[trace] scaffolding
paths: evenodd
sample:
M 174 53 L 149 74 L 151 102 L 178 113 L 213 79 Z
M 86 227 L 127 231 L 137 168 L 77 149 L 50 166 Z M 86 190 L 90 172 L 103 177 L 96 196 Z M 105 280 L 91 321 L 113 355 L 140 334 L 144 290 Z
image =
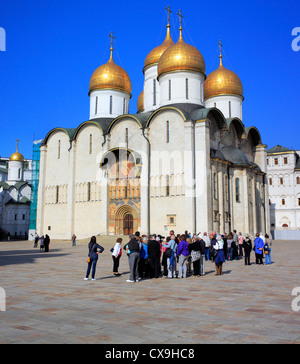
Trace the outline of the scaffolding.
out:
M 42 145 L 43 141 L 44 140 L 38 140 L 33 142 L 33 151 L 32 166 L 31 193 L 30 216 L 29 228 L 28 237 L 29 240 L 33 240 L 36 230 L 37 207 L 38 191 L 39 178 L 40 160 L 40 146 Z

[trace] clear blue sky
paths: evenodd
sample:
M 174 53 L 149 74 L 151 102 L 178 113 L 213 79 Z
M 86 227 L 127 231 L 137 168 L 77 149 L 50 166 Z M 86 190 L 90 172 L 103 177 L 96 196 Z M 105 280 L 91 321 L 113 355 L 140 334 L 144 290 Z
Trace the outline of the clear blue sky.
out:
M 244 87 L 243 121 L 246 126 L 256 126 L 261 133 L 263 142 L 270 148 L 277 144 L 300 150 L 299 126 L 300 84 L 300 52 L 292 51 L 292 29 L 300 26 L 300 0 L 270 1 L 245 0 L 241 1 L 193 1 L 189 0 L 181 1 L 109 1 L 83 0 L 4 1 L 0 2 L 0 26 L 6 30 L 6 51 L 0 53 L 0 156 L 9 156 L 15 151 L 16 139 L 20 139 L 20 150 L 26 158 L 32 158 L 32 141 L 43 138 L 54 127 L 75 127 L 89 118 L 89 103 L 88 90 L 90 77 L 96 68 L 107 61 L 109 57 L 110 39 L 107 35 L 112 31 L 116 38 L 114 60 L 128 72 L 132 85 L 132 98 L 130 102 L 130 112 L 135 114 L 138 97 L 143 88 L 143 63 L 147 54 L 164 40 L 166 30 L 167 14 L 164 8 L 169 4 L 173 13 L 171 19 L 173 41 L 178 40 L 178 10 L 182 9 L 183 21 L 183 35 L 186 42 L 197 47 L 205 58 L 207 75 L 218 67 L 218 40 L 221 39 L 224 47 L 224 66 L 239 74 Z

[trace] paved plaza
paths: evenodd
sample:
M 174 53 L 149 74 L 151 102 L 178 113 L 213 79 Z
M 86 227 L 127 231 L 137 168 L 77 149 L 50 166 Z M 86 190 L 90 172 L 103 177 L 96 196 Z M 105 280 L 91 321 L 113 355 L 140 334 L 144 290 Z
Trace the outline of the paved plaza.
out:
M 300 343 L 300 316 L 298 296 L 292 296 L 292 290 L 300 285 L 299 262 L 300 256 L 300 242 L 274 241 L 272 248 L 272 264 L 260 266 L 254 265 L 254 253 L 251 254 L 251 266 L 245 266 L 243 260 L 226 262 L 223 268 L 223 276 L 215 276 L 214 263 L 207 262 L 205 266 L 206 275 L 202 277 L 191 276 L 185 279 L 146 279 L 136 283 L 125 283 L 129 276 L 128 260 L 126 254 L 122 255 L 119 272 L 123 274 L 118 277 L 113 276 L 110 248 L 114 245 L 115 237 L 97 237 L 97 242 L 104 246 L 105 250 L 98 260 L 96 281 L 84 281 L 87 264 L 87 240 L 78 241 L 76 247 L 72 247 L 71 241 L 51 241 L 50 252 L 45 253 L 33 248 L 33 242 L 0 242 L 0 285 L 6 292 L 6 311 L 0 312 L 0 343 L 88 343 L 111 344 L 184 344 L 225 343 Z

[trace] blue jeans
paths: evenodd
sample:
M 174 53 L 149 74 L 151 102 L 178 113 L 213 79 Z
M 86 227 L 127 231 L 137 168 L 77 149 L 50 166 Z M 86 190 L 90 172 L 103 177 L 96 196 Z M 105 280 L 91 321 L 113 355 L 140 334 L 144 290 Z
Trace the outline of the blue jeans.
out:
M 227 260 L 229 260 L 229 256 L 231 261 L 232 260 L 233 248 L 231 247 L 228 248 L 227 256 Z
M 269 254 L 265 254 L 265 264 L 271 264 L 271 248 L 269 251 Z
M 96 266 L 98 259 L 92 259 L 94 260 L 90 260 L 92 261 L 88 263 L 87 273 L 86 274 L 86 278 L 88 278 L 92 267 L 92 279 L 94 279 L 96 270 Z
M 210 260 L 209 247 L 205 247 L 205 258 L 206 260 Z

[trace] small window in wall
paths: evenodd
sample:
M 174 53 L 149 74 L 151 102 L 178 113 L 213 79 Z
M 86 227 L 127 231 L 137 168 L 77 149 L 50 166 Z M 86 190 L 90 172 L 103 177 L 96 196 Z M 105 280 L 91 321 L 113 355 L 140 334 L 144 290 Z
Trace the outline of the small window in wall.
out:
M 277 165 L 278 165 L 278 158 L 274 158 L 274 164 Z
M 217 186 L 216 173 L 214 173 L 213 176 L 213 193 L 214 199 L 217 199 Z
M 14 220 L 17 220 L 17 214 L 15 214 Z
M 153 79 L 153 106 L 157 105 L 156 104 L 156 81 L 157 80 Z
M 92 134 L 90 134 L 89 139 L 89 154 L 92 154 Z
M 269 159 L 267 159 L 267 165 L 269 165 Z
M 280 185 L 283 185 L 283 177 L 280 177 Z
M 59 201 L 59 187 L 57 184 L 56 189 L 56 203 L 60 202 Z
M 125 140 L 126 146 L 128 149 L 128 128 L 125 128 Z
M 25 220 L 25 214 L 22 215 L 22 220 Z
M 169 80 L 169 99 L 170 101 L 172 96 L 171 93 L 171 80 Z
M 299 184 L 300 184 L 300 177 L 297 177 L 296 179 L 296 183 Z
M 169 143 L 170 132 L 169 125 L 169 121 L 166 121 L 166 143 Z
M 170 196 L 170 178 L 168 174 L 166 177 L 166 196 Z
M 62 141 L 58 140 L 58 159 L 60 159 L 61 147 L 61 142 Z
M 284 163 L 285 165 L 288 164 L 288 158 L 286 157 L 284 157 Z
M 92 183 L 88 182 L 87 187 L 87 201 L 90 201 L 91 199 L 91 184 Z
M 229 116 L 231 119 L 231 101 L 229 101 Z
M 167 218 L 167 224 L 170 225 L 176 225 L 176 215 L 168 215 Z
M 110 114 L 112 114 L 113 105 L 112 94 L 110 97 Z
M 300 206 L 300 198 L 298 198 L 298 206 Z
M 282 206 L 285 206 L 285 199 L 282 199 Z
M 188 101 L 189 97 L 189 84 L 188 79 L 187 77 L 185 81 L 186 85 L 186 98 Z
M 124 97 L 123 102 L 123 114 L 126 114 L 126 100 Z
M 272 178 L 269 178 L 269 185 L 272 185 Z
M 240 202 L 240 187 L 239 178 L 236 178 L 235 182 L 236 192 L 236 202 Z
M 96 96 L 95 101 L 95 116 L 97 114 L 98 104 L 98 96 Z

